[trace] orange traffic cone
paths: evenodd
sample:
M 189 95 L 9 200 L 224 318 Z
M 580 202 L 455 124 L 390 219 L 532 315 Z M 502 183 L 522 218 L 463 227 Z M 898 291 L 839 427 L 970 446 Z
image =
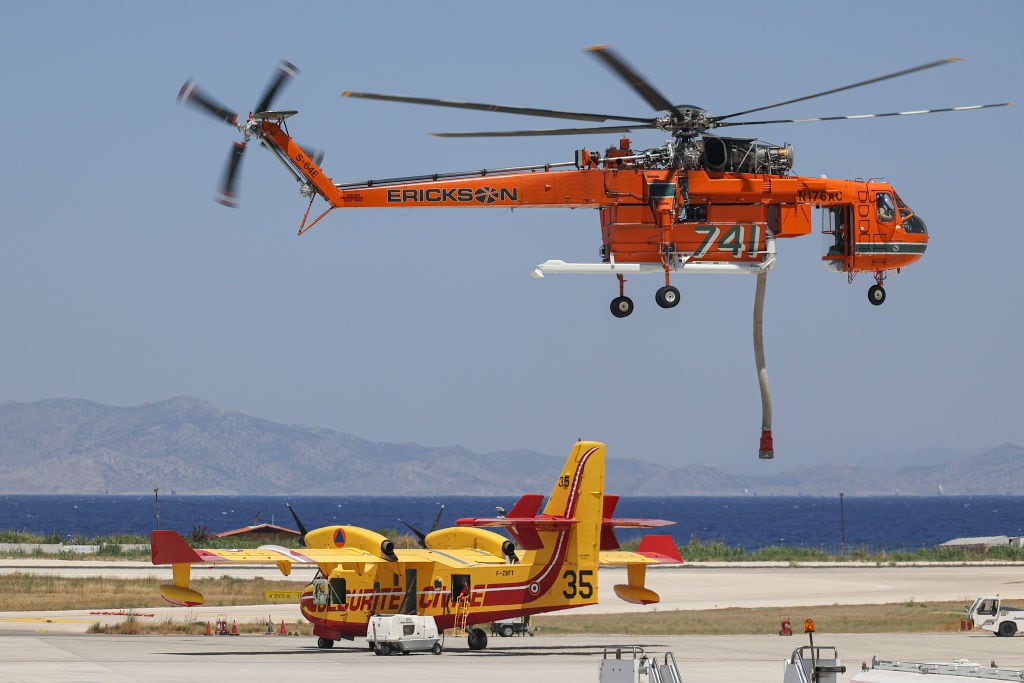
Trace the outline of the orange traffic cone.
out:
M 208 636 L 212 635 L 211 625 L 209 621 L 208 620 L 206 624 L 205 635 Z
M 237 628 L 236 622 L 234 620 L 232 624 L 231 635 L 235 636 L 239 635 Z
M 285 635 L 287 634 L 286 629 L 285 620 L 282 620 L 279 635 Z

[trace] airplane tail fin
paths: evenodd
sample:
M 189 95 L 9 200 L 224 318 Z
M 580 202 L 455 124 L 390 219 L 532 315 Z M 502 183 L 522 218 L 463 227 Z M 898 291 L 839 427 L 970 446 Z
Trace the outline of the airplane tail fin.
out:
M 605 482 L 605 444 L 597 442 L 577 441 L 568 457 L 548 499 L 541 516 L 574 520 L 569 547 L 569 560 L 582 564 L 597 564 L 599 560 L 601 528 Z
M 522 549 L 529 550 L 540 550 L 546 547 L 540 533 L 571 530 L 575 532 L 570 551 L 578 555 L 577 561 L 597 563 L 600 544 L 603 505 L 605 466 L 605 445 L 598 442 L 578 441 L 574 446 L 559 475 L 542 513 L 538 514 L 543 497 L 538 494 L 523 495 L 505 517 L 489 518 L 464 518 L 455 521 L 457 526 L 498 527 L 507 529 Z
M 507 529 L 519 546 L 525 550 L 538 550 L 545 547 L 539 533 L 577 528 L 585 538 L 577 539 L 581 545 L 596 543 L 599 551 L 617 550 L 619 545 L 614 528 L 651 528 L 674 524 L 668 520 L 637 518 L 614 518 L 613 514 L 619 500 L 619 496 L 604 494 L 605 462 L 605 447 L 601 443 L 580 441 L 575 444 L 558 477 L 542 513 L 538 514 L 544 497 L 538 494 L 524 494 L 504 517 L 492 518 L 467 518 L 456 520 L 458 526 L 499 527 Z

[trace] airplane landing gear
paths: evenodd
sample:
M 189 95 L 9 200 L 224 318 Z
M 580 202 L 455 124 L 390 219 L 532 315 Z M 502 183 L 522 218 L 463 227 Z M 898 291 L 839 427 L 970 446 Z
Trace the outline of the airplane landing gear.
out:
M 666 309 L 674 307 L 679 303 L 680 295 L 679 291 L 675 286 L 667 285 L 658 289 L 655 296 L 656 303 L 661 307 Z
M 485 630 L 478 628 L 471 628 L 468 633 L 468 646 L 470 650 L 476 651 L 485 649 L 487 645 L 487 636 Z

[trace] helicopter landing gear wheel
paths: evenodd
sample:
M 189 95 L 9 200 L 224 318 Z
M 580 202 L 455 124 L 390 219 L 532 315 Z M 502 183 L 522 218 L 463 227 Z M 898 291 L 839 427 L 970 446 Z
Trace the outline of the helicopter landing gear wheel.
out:
M 634 306 L 633 302 L 629 297 L 623 296 L 619 296 L 612 300 L 610 306 L 611 313 L 618 318 L 623 318 L 628 316 L 633 312 Z
M 880 305 L 885 301 L 886 293 L 883 286 L 879 284 L 877 284 L 870 287 L 868 291 L 868 298 L 870 303 L 876 306 Z
M 317 642 L 318 649 L 329 649 L 333 647 L 334 641 L 326 638 L 320 637 Z
M 679 291 L 675 286 L 668 285 L 658 289 L 655 296 L 656 303 L 661 307 L 666 309 L 675 307 L 679 303 L 680 295 Z

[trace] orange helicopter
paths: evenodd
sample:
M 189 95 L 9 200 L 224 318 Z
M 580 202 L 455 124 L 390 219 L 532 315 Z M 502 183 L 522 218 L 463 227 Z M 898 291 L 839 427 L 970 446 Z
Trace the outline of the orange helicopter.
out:
M 194 105 L 239 129 L 244 141 L 234 144 L 217 201 L 234 207 L 238 165 L 248 140 L 255 137 L 273 153 L 299 184 L 300 193 L 310 201 L 299 227 L 300 236 L 337 208 L 594 208 L 601 217 L 600 261 L 588 263 L 549 260 L 536 266 L 533 276 L 555 273 L 611 274 L 618 279 L 618 294 L 610 303 L 611 314 L 622 319 L 632 313 L 635 304 L 625 293 L 626 275 L 660 272 L 665 280 L 654 296 L 660 308 L 676 307 L 681 295 L 671 281 L 673 273 L 745 273 L 757 275 L 754 311 L 754 353 L 762 404 L 762 422 L 758 458 L 772 459 L 771 405 L 762 339 L 762 321 L 766 274 L 776 263 L 776 240 L 812 233 L 811 208 L 821 209 L 821 231 L 828 239 L 822 264 L 852 281 L 857 273 L 869 272 L 876 282 L 867 290 L 870 303 L 880 305 L 887 298 L 883 283 L 890 271 L 898 271 L 922 257 L 929 239 L 925 224 L 887 182 L 792 176 L 793 146 L 770 144 L 755 138 L 714 136 L 709 131 L 728 127 L 901 116 L 1003 107 L 1013 102 L 884 113 L 792 119 L 732 120 L 744 116 L 872 84 L 958 61 L 953 57 L 777 103 L 714 117 L 701 107 L 673 104 L 606 45 L 587 49 L 652 107 L 655 116 L 630 116 L 566 111 L 348 91 L 342 95 L 358 98 L 600 123 L 613 120 L 612 125 L 533 130 L 433 133 L 441 137 L 488 137 L 620 133 L 653 128 L 672 135 L 663 146 L 635 151 L 627 137 L 603 152 L 579 148 L 571 161 L 524 166 L 336 183 L 321 169 L 322 154 L 304 150 L 290 135 L 285 121 L 297 111 L 269 109 L 275 94 L 298 69 L 284 61 L 245 122 L 187 81 L 179 91 L 179 102 Z M 328 207 L 310 222 L 310 212 L 318 196 Z
M 1012 102 L 888 113 L 775 120 L 735 120 L 731 119 L 875 83 L 958 61 L 948 58 L 817 93 L 715 117 L 700 107 L 673 104 L 606 45 L 587 48 L 659 113 L 654 116 L 628 116 L 563 111 L 348 91 L 343 96 L 407 103 L 617 124 L 587 127 L 489 132 L 434 133 L 442 137 L 479 137 L 590 134 L 655 129 L 669 133 L 672 139 L 659 147 L 635 151 L 627 137 L 603 152 L 581 149 L 567 162 L 342 183 L 336 183 L 321 170 L 322 154 L 305 152 L 290 136 L 284 121 L 297 112 L 269 109 L 275 94 L 298 69 L 284 61 L 255 109 L 245 121 L 201 92 L 191 80 L 182 87 L 178 100 L 199 107 L 239 129 L 245 138 L 231 152 L 218 201 L 233 206 L 238 165 L 248 139 L 255 137 L 281 160 L 310 202 L 299 228 L 300 236 L 336 208 L 556 208 L 594 208 L 601 217 L 600 261 L 585 264 L 548 260 L 534 269 L 536 278 L 549 273 L 597 273 L 617 276 L 619 289 L 609 308 L 620 319 L 633 312 L 633 301 L 625 295 L 625 276 L 658 272 L 665 278 L 654 299 L 663 309 L 677 306 L 681 294 L 671 283 L 673 273 L 765 273 L 776 264 L 776 239 L 802 236 L 812 232 L 811 208 L 823 209 L 821 230 L 829 239 L 823 265 L 852 279 L 859 272 L 871 273 L 875 282 L 868 291 L 869 302 L 877 306 L 885 301 L 884 279 L 921 258 L 929 241 L 926 225 L 888 183 L 876 180 L 849 180 L 792 176 L 793 146 L 770 144 L 757 139 L 710 135 L 709 131 L 727 127 L 897 116 L 1009 106 Z M 317 196 L 325 200 L 329 207 L 310 222 L 309 212 Z

